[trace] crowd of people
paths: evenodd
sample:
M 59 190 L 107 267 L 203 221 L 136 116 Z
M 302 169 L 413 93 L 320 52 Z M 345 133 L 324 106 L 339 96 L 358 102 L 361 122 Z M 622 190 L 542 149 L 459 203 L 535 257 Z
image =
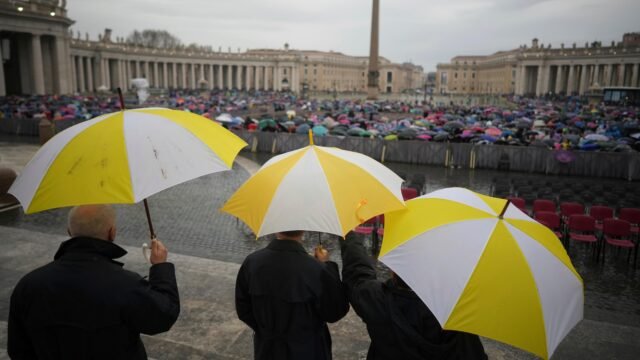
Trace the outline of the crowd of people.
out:
M 141 105 L 133 95 L 127 99 L 127 107 L 165 107 L 197 113 L 230 128 L 243 128 L 252 131 L 264 131 L 306 133 L 311 129 L 316 136 L 337 136 L 378 137 L 387 140 L 411 140 L 445 142 L 466 142 L 484 145 L 540 146 L 555 149 L 594 151 L 640 151 L 640 109 L 632 106 L 607 106 L 603 104 L 591 104 L 580 98 L 568 98 L 548 100 L 511 97 L 502 98 L 501 105 L 473 105 L 437 104 L 414 101 L 370 101 L 347 99 L 303 99 L 289 93 L 269 92 L 188 92 L 172 91 L 167 94 L 151 96 Z M 47 118 L 52 121 L 82 121 L 102 114 L 120 110 L 118 96 L 42 96 L 22 97 L 12 96 L 0 98 L 0 118 L 31 119 Z

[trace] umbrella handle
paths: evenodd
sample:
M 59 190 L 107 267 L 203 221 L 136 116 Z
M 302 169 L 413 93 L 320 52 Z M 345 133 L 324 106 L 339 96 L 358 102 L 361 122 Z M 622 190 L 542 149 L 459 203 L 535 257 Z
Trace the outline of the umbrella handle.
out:
M 362 207 L 368 203 L 366 199 L 362 199 L 358 204 L 356 208 L 356 216 L 360 222 L 361 223 L 365 221 L 367 219 L 365 219 L 361 216 L 360 216 L 359 212 Z
M 310 145 L 314 145 L 313 136 L 312 128 L 311 130 L 310 128 L 308 132 L 309 139 L 309 143 Z
M 148 222 L 150 233 L 150 238 L 152 239 L 156 238 L 156 235 L 154 231 L 151 219 L 148 203 L 146 198 L 142 201 L 144 202 L 145 211 Z

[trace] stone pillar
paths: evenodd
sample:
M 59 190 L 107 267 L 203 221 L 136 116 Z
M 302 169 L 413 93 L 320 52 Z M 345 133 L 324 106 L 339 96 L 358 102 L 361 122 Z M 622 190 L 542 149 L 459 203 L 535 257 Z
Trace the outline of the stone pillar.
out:
M 276 65 L 274 68 L 274 77 L 273 82 L 274 80 L 274 86 L 273 86 L 275 91 L 280 91 L 282 90 L 281 85 L 282 72 L 282 68 L 281 67 Z
M 32 45 L 31 58 L 33 81 L 34 81 L 33 86 L 34 93 L 38 95 L 42 95 L 45 93 L 44 72 L 42 54 L 42 49 L 40 35 L 36 34 L 33 34 L 31 40 Z
M 564 66 L 562 65 L 558 65 L 557 73 L 556 75 L 555 94 L 559 94 L 563 90 L 564 80 L 564 74 L 563 76 L 564 70 Z
M 516 84 L 517 92 L 518 95 L 524 95 L 525 89 L 525 66 L 521 64 L 518 68 L 517 73 L 517 79 L 518 79 Z M 485 91 L 486 93 L 486 88 Z
M 243 83 L 242 78 L 243 80 L 242 74 L 243 66 L 241 65 L 236 65 L 236 70 L 237 68 L 236 75 L 236 86 L 238 90 L 242 90 L 243 86 Z
M 575 66 L 573 65 L 569 65 L 569 73 L 568 77 L 567 92 L 566 90 L 567 95 L 571 95 L 575 90 Z
M 253 70 L 254 82 L 254 88 L 255 90 L 259 90 L 259 68 L 258 66 L 254 66 Z
M 168 68 L 166 60 L 165 62 L 160 63 L 162 64 L 161 69 L 162 67 L 162 88 L 167 89 L 169 88 L 168 81 Z
M 172 74 L 171 87 L 174 88 L 178 88 L 177 66 L 178 65 L 174 62 L 171 63 Z
M 192 63 L 188 65 L 190 65 L 190 83 L 191 89 L 197 89 L 197 82 L 195 72 L 195 68 L 196 64 Z
M 223 69 L 221 64 L 218 64 L 217 67 L 217 73 L 216 84 L 218 88 L 219 89 L 223 89 Z
M 611 78 L 612 66 L 611 64 L 607 64 L 605 65 L 604 74 L 604 78 L 601 85 L 604 86 L 610 86 L 611 84 Z
M 181 74 L 182 84 L 181 84 L 183 89 L 187 89 L 188 88 L 187 81 L 187 65 L 186 63 L 182 63 L 181 66 Z
M 636 62 L 633 66 L 632 72 L 630 85 L 631 87 L 635 87 L 640 86 L 640 83 L 638 77 L 639 64 L 637 63 Z
M 54 40 L 55 52 L 55 58 L 56 68 L 57 74 L 58 86 L 57 90 L 59 94 L 66 94 L 71 92 L 71 85 L 70 83 L 71 75 L 69 71 L 69 66 L 67 66 L 67 61 L 64 60 L 68 58 L 68 55 L 67 57 L 68 49 L 65 38 L 61 36 L 56 36 Z M 4 86 L 4 82 L 0 80 L 0 87 Z M 1 89 L 0 92 L 1 95 Z
M 209 66 L 209 89 L 212 90 L 213 90 L 215 86 L 214 71 L 214 66 L 215 65 L 211 64 Z
M 0 47 L 0 96 L 6 96 L 6 87 L 5 82 L 4 67 L 2 63 L 3 62 L 2 47 L 1 45 Z
M 159 78 L 158 69 L 158 65 L 157 61 L 154 61 L 153 66 L 153 86 L 156 88 L 160 87 L 159 86 Z
M 269 69 L 271 69 L 267 66 L 264 66 L 263 69 L 263 89 L 265 90 L 269 90 L 268 75 Z
M 245 67 L 244 76 L 245 90 L 250 90 L 250 73 L 249 75 L 250 70 L 250 66 L 247 66 Z
M 544 74 L 546 67 L 546 66 L 541 65 L 537 67 L 537 74 L 536 85 L 535 94 L 536 96 L 540 96 L 544 94 Z
M 618 78 L 617 85 L 620 86 L 625 86 L 625 67 L 626 67 L 624 63 L 618 65 Z
M 226 88 L 230 90 L 231 89 L 233 88 L 232 83 L 232 66 L 230 65 L 226 65 L 227 69 L 226 82 Z
M 111 78 L 111 72 L 109 64 L 109 59 L 104 59 L 104 71 L 105 85 L 108 89 L 112 89 Z
M 87 90 L 90 92 L 94 91 L 94 85 L 93 76 L 94 72 L 93 67 L 93 62 L 91 57 L 87 57 L 86 59 L 87 71 Z
M 594 85 L 602 86 L 602 83 L 600 79 L 600 66 L 599 64 L 595 64 L 594 75 Z
M 71 83 L 71 93 L 75 93 L 77 91 L 78 87 L 77 75 L 76 58 L 76 57 L 72 55 L 68 58 L 70 58 L 69 65 L 70 63 Z
M 291 68 L 292 72 L 290 86 L 291 90 L 295 92 L 299 92 L 300 91 L 299 86 L 299 73 L 298 68 L 295 66 Z
M 78 80 L 78 91 L 81 92 L 85 92 L 86 90 L 85 74 L 84 65 L 84 57 L 80 56 L 78 58 L 77 56 Z
M 581 64 L 580 81 L 578 93 L 580 95 L 584 95 L 587 90 L 588 76 L 587 77 L 588 71 L 588 66 L 583 64 L 582 66 Z

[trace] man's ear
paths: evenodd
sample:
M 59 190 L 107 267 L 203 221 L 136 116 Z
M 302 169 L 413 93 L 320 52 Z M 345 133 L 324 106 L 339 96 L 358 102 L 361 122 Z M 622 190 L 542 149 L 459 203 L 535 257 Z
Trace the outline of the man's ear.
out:
M 109 229 L 108 236 L 108 241 L 113 242 L 115 240 L 116 234 L 116 229 L 115 225 Z

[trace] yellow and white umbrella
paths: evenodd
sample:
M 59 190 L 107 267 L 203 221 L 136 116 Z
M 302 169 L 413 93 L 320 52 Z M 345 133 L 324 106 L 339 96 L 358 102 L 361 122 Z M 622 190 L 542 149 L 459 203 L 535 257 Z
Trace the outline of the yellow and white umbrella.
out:
M 301 230 L 324 232 L 343 236 L 359 224 L 370 218 L 386 212 L 405 208 L 401 192 L 402 179 L 383 165 L 367 156 L 354 152 L 333 148 L 311 145 L 306 147 L 274 157 L 266 163 L 234 193 L 221 210 L 239 218 L 258 236 L 284 231 Z
M 532 219 L 506 200 L 486 196 L 461 188 L 447 188 L 407 201 L 407 209 L 385 214 L 385 234 L 379 258 L 405 281 L 427 305 L 445 329 L 473 333 L 510 344 L 545 358 L 550 357 L 560 342 L 583 317 L 583 283 L 559 240 L 552 231 Z
M 247 144 L 234 134 L 208 119 L 188 112 L 157 108 L 148 108 L 110 113 L 76 125 L 56 135 L 41 148 L 23 170 L 9 190 L 21 203 L 26 213 L 32 213 L 48 209 L 86 204 L 121 203 L 136 203 L 164 189 L 204 175 L 230 169 L 237 154 Z

